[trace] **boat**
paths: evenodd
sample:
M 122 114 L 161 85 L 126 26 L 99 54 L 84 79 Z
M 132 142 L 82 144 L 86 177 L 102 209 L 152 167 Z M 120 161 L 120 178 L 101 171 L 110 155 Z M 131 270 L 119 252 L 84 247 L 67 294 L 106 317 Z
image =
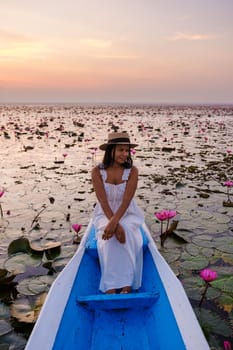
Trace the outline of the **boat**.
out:
M 183 287 L 181 283 L 160 253 L 145 223 L 140 227 L 143 239 L 143 271 L 142 284 L 139 290 L 135 290 L 128 294 L 104 294 L 99 291 L 100 271 L 95 235 L 95 230 L 91 220 L 79 244 L 77 251 L 55 280 L 50 289 L 37 321 L 27 342 L 25 350 L 140 350 L 211 350 L 207 342 Z

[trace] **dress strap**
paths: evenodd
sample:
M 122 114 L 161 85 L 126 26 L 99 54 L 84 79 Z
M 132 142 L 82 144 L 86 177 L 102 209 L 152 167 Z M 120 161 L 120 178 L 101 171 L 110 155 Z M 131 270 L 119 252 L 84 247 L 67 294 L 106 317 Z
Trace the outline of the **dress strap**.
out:
M 131 168 L 125 168 L 123 173 L 122 178 L 123 181 L 127 181 L 131 171 Z
M 104 183 L 105 182 L 106 182 L 107 177 L 107 173 L 105 169 L 101 168 L 103 169 L 100 169 L 100 173 Z

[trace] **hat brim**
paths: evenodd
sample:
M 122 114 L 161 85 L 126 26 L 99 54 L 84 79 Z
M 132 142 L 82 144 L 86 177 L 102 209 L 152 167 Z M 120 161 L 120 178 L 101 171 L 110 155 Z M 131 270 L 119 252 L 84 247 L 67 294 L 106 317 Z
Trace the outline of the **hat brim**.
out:
M 113 145 L 120 145 L 118 144 L 129 145 L 131 149 L 132 148 L 139 146 L 137 145 L 139 144 L 135 144 L 123 142 L 118 142 L 114 143 L 106 143 L 99 146 L 99 149 L 104 151 L 106 150 L 108 146 Z

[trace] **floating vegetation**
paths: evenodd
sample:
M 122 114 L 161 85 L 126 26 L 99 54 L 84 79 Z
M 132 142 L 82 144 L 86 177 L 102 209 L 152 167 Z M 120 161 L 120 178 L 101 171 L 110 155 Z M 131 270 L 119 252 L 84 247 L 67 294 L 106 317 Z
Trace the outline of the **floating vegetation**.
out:
M 172 226 L 160 251 L 183 284 L 212 349 L 223 350 L 223 340 L 232 342 L 232 317 L 233 293 L 232 278 L 233 256 L 233 214 L 231 186 L 233 159 L 231 144 L 233 128 L 233 111 L 231 107 L 171 106 L 80 106 L 76 105 L 36 106 L 6 106 L 0 106 L 1 121 L 0 134 L 1 172 L 0 195 L 0 323 L 1 349 L 23 349 L 49 289 L 55 278 L 72 257 L 76 250 L 82 236 L 82 232 L 73 232 L 72 223 L 81 222 L 84 230 L 90 219 L 95 202 L 91 181 L 90 169 L 101 161 L 103 155 L 96 147 L 103 141 L 103 132 L 117 129 L 123 124 L 140 146 L 131 154 L 139 171 L 139 181 L 137 193 L 138 202 L 144 211 L 146 220 L 155 241 L 160 246 L 161 223 L 152 215 L 160 210 L 171 209 L 177 212 L 177 227 Z M 207 290 L 202 306 L 198 308 L 205 286 L 198 273 L 205 268 L 217 270 L 218 277 Z

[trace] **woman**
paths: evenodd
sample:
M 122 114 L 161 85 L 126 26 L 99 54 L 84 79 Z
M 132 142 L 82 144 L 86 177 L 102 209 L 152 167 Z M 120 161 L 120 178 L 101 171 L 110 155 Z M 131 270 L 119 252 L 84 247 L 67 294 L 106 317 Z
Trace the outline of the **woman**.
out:
M 103 163 L 93 169 L 92 174 L 92 179 L 94 188 L 98 201 L 94 211 L 93 222 L 96 230 L 97 246 L 101 270 L 100 290 L 105 293 L 111 294 L 120 291 L 123 293 L 128 293 L 133 289 L 137 289 L 141 286 L 142 266 L 142 237 L 139 228 L 144 220 L 143 214 L 137 205 L 133 198 L 137 187 L 138 177 L 138 172 L 137 167 L 133 166 L 129 148 L 138 146 L 135 144 L 131 144 L 127 133 L 115 133 L 109 134 L 107 143 L 101 145 L 100 149 L 105 151 Z

